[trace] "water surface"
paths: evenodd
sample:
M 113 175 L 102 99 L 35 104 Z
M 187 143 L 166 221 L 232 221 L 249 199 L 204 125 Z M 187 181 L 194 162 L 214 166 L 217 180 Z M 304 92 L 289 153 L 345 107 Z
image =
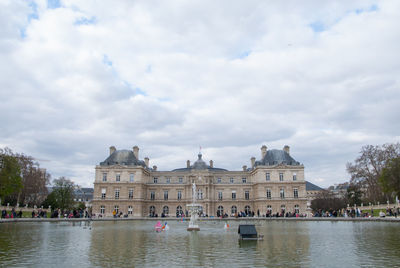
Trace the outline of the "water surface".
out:
M 50 222 L 6 223 L 0 224 L 0 267 L 135 267 L 261 267 L 400 267 L 400 224 L 395 222 L 358 222 L 270 221 L 258 222 L 256 226 L 258 232 L 264 235 L 264 241 L 239 241 L 237 231 L 238 222 L 230 221 L 230 230 L 224 230 L 224 222 L 216 221 L 200 222 L 201 232 L 186 232 L 187 222 L 169 221 L 170 230 L 160 233 L 155 233 L 153 227 L 156 221 L 112 221 L 110 222 Z

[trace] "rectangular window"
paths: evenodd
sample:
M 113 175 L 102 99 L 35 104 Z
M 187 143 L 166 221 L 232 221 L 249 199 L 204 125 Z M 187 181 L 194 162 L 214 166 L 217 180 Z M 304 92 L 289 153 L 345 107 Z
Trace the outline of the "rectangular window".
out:
M 120 189 L 115 189 L 115 199 L 119 199 L 120 193 Z
M 283 173 L 279 173 L 279 180 L 282 181 L 283 181 Z
M 245 191 L 245 199 L 248 200 L 249 200 L 249 191 Z
M 266 192 L 267 199 L 271 199 L 271 190 L 269 189 L 267 189 Z
M 179 183 L 183 183 L 183 178 L 179 178 Z
M 232 191 L 232 200 L 235 200 L 236 198 L 236 191 Z
M 217 183 L 221 183 L 221 178 L 217 178 Z
M 129 199 L 133 199 L 133 192 L 134 192 L 132 188 L 130 188 L 128 192 L 128 197 Z
M 284 188 L 281 188 L 280 191 L 280 198 L 283 199 L 285 198 Z
M 177 199 L 180 200 L 182 199 L 182 191 L 178 191 L 177 195 Z
M 198 200 L 202 200 L 203 198 L 203 194 L 202 189 L 199 189 L 197 194 L 197 198 Z
M 298 189 L 296 188 L 293 189 L 294 193 L 293 191 L 294 195 L 294 198 L 298 198 Z
M 152 191 L 150 193 L 150 198 L 151 200 L 155 200 L 155 193 L 156 192 Z
M 116 181 L 119 182 L 120 180 L 120 174 L 116 174 Z
M 295 173 L 293 173 L 293 181 L 296 181 L 297 179 L 297 174 Z
M 246 178 L 242 178 L 242 183 L 246 183 L 247 181 L 247 179 Z
M 103 173 L 103 180 L 102 178 L 103 182 L 105 182 L 107 181 L 107 173 Z
M 131 173 L 130 176 L 130 182 L 134 182 L 134 173 Z
M 168 191 L 164 191 L 164 200 L 168 200 Z
M 115 204 L 114 209 L 117 215 L 119 212 L 119 207 L 120 206 L 116 205 Z
M 223 191 L 219 191 L 218 194 L 218 199 L 221 200 L 223 199 L 222 192 Z
M 158 183 L 158 179 L 159 178 L 155 177 L 154 176 L 153 181 L 155 184 Z
M 230 178 L 230 183 L 234 183 L 234 178 Z
M 166 179 L 166 183 L 169 184 L 170 182 L 170 178 L 168 176 Z
M 101 214 L 105 214 L 105 206 L 102 205 L 100 208 L 100 212 Z
M 102 188 L 101 191 L 101 199 L 106 199 L 106 188 Z
M 133 208 L 134 207 L 130 206 L 128 208 L 128 214 L 131 215 L 133 214 Z
M 270 173 L 266 173 L 266 181 L 270 181 Z

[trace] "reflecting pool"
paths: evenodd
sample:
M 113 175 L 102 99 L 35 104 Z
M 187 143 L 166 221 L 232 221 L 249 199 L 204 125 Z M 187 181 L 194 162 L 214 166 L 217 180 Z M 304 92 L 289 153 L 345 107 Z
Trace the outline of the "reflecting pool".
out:
M 290 221 L 258 221 L 256 227 L 259 233 L 264 235 L 264 241 L 239 241 L 237 231 L 239 222 L 229 221 L 230 229 L 224 230 L 224 221 L 214 221 L 200 222 L 201 232 L 186 232 L 188 222 L 168 221 L 169 230 L 157 234 L 153 227 L 157 221 L 137 221 L 81 222 L 46 222 L 6 223 L 0 224 L 0 267 L 151 267 L 251 267 L 400 267 L 400 223 L 392 222 L 364 222 Z

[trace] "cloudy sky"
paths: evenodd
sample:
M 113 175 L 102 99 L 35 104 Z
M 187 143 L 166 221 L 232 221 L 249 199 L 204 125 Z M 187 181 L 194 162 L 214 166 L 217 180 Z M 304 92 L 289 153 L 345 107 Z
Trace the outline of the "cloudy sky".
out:
M 400 15 L 400 1 L 262 1 L 88 1 L 30 1 L 0 0 L 0 145 L 35 157 L 55 178 L 66 176 L 82 186 L 91 186 L 94 180 L 94 167 L 108 156 L 111 144 L 120 149 L 130 149 L 135 145 L 140 146 L 140 158 L 149 157 L 150 163 L 162 170 L 184 167 L 187 159 L 196 160 L 200 145 L 206 162 L 213 158 L 215 166 L 239 171 L 243 165 L 249 165 L 251 156 L 260 157 L 260 148 L 264 143 L 269 148 L 282 149 L 285 144 L 291 146 L 291 156 L 305 165 L 306 179 L 323 187 L 349 180 L 344 165 L 354 160 L 363 145 L 396 142 L 400 141 Z

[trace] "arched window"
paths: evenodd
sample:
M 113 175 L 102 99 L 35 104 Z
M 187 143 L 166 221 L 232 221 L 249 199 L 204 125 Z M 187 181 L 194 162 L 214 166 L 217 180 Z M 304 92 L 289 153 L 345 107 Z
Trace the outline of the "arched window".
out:
M 133 213 L 133 207 L 132 206 L 128 206 L 128 214 L 132 215 Z
M 244 208 L 245 212 L 246 213 L 244 214 L 249 215 L 251 211 L 250 209 L 250 206 L 246 205 L 248 206 L 245 206 L 245 210 Z
M 183 215 L 183 213 L 182 206 L 178 205 L 180 206 L 177 206 L 176 211 L 176 216 L 179 217 Z
M 286 209 L 285 205 L 283 203 L 281 206 L 281 211 L 284 213 Z
M 168 216 L 169 212 L 169 207 L 168 206 L 164 206 L 163 208 L 163 212 L 165 216 Z
M 236 206 L 232 206 L 231 209 L 231 214 L 234 215 L 237 213 L 237 207 Z
M 295 213 L 299 213 L 299 206 L 297 203 L 294 207 L 294 211 Z
M 272 206 L 271 205 L 267 205 L 267 212 L 270 211 L 272 211 Z
M 222 216 L 224 211 L 223 206 L 218 206 L 217 215 L 218 216 Z
M 149 215 L 150 213 L 150 217 L 156 216 L 155 215 L 155 207 L 154 206 L 150 206 L 149 213 L 150 211 Z

